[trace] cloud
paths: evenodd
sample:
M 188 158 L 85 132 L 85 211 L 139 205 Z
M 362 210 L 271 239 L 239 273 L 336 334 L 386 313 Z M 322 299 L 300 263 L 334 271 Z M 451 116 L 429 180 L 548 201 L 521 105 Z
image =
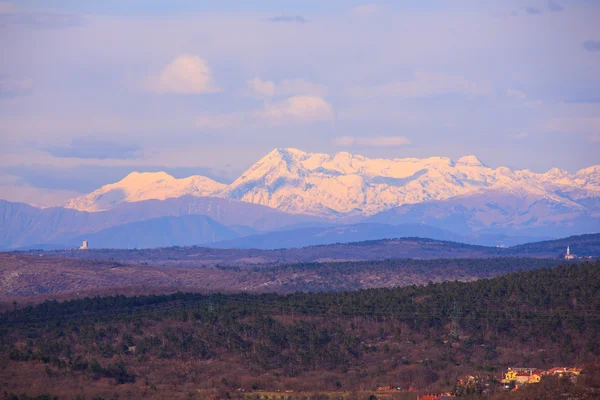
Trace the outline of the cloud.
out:
M 198 129 L 213 131 L 221 131 L 234 128 L 252 123 L 252 113 L 242 112 L 230 112 L 232 113 L 212 114 L 205 114 L 198 116 L 195 120 L 195 125 Z
M 199 116 L 196 120 L 196 127 L 201 129 L 212 130 L 223 130 L 237 128 L 241 126 L 254 126 L 269 125 L 274 126 L 311 124 L 313 123 L 330 121 L 334 119 L 334 112 L 332 106 L 321 97 L 317 96 L 300 95 L 290 97 L 280 101 L 266 103 L 262 109 L 248 112 L 236 112 L 213 115 L 206 114 Z
M 73 191 L 79 193 L 88 193 L 104 185 L 118 181 L 133 171 L 146 172 L 164 171 L 177 178 L 183 178 L 195 175 L 202 175 L 226 183 L 231 182 L 239 176 L 237 171 L 214 168 L 196 165 L 187 167 L 175 166 L 168 167 L 163 163 L 145 162 L 121 165 L 111 164 L 90 164 L 80 163 L 68 166 L 58 166 L 44 163 L 36 164 L 31 163 L 4 167 L 0 167 L 0 199 L 6 194 L 2 190 L 3 186 L 16 188 L 23 187 L 64 191 Z M 194 152 L 198 160 L 198 152 Z
M 141 147 L 137 145 L 127 145 L 106 141 L 87 138 L 73 138 L 70 146 L 60 147 L 57 146 L 46 148 L 47 152 L 56 157 L 61 158 L 99 159 L 120 159 L 122 160 L 139 158 Z
M 257 77 L 247 82 L 247 85 L 252 94 L 261 97 L 270 97 L 275 96 L 276 90 L 275 83 L 271 81 L 263 81 Z
M 583 45 L 584 49 L 591 52 L 595 52 L 600 51 L 600 40 L 588 40 L 583 43 Z
M 414 79 L 407 81 L 393 81 L 379 86 L 354 88 L 351 93 L 356 96 L 394 96 L 408 98 L 426 98 L 449 94 L 464 94 L 480 96 L 487 95 L 491 92 L 487 85 L 484 85 L 470 81 L 465 78 L 460 76 L 438 75 L 431 74 L 420 71 L 416 71 Z
M 508 88 L 506 94 L 507 96 L 519 99 L 526 99 L 527 97 L 527 96 L 524 92 L 514 89 Z
M 266 104 L 264 110 L 258 113 L 257 116 L 272 125 L 301 124 L 307 124 L 316 122 L 333 120 L 334 114 L 332 106 L 321 97 L 317 96 L 309 96 L 294 96 L 281 101 Z
M 596 141 L 593 139 L 600 135 L 600 117 L 573 117 L 567 118 L 553 119 L 546 122 L 546 131 L 568 134 L 574 134 L 587 135 L 590 141 Z
M 564 6 L 563 8 L 560 4 L 553 0 L 548 0 L 547 3 L 547 7 L 550 12 L 560 12 L 564 11 Z
M 527 137 L 529 137 L 529 133 L 525 131 L 524 131 L 517 134 L 511 135 L 512 138 L 517 139 L 523 139 Z
M 37 29 L 56 29 L 69 28 L 83 25 L 85 21 L 83 17 L 79 14 L 25 11 L 11 5 L 3 5 L 7 3 L 0 3 L 0 28 L 9 25 L 19 25 L 28 26 Z
M 268 20 L 266 21 L 277 23 L 299 23 L 301 24 L 308 23 L 311 21 L 300 15 L 292 16 L 287 16 L 281 15 L 283 16 L 278 16 L 266 19 Z
M 365 4 L 367 5 L 362 5 L 355 7 L 352 9 L 352 13 L 359 15 L 366 15 L 373 14 L 379 12 L 382 8 L 380 5 L 376 4 Z
M 11 77 L 4 75 L 0 75 L 0 97 L 14 97 L 31 94 L 33 87 L 33 81 L 29 78 L 17 78 Z
M 407 145 L 411 143 L 409 138 L 402 136 L 375 136 L 371 137 L 367 136 L 362 136 L 358 137 L 354 136 L 341 136 L 333 139 L 332 144 L 343 147 L 357 145 L 367 147 L 398 147 Z
M 526 7 L 525 10 L 527 14 L 534 15 L 538 15 L 542 14 L 542 11 L 540 9 L 532 7 Z
M 185 54 L 176 58 L 164 68 L 158 76 L 151 79 L 149 86 L 152 91 L 159 93 L 193 94 L 202 93 L 213 93 L 222 91 L 214 85 L 212 74 L 206 61 L 199 57 L 194 55 Z
M 327 93 L 327 89 L 325 86 L 301 79 L 288 80 L 284 80 L 277 84 L 272 81 L 264 81 L 257 77 L 247 82 L 248 89 L 251 95 L 255 97 L 270 97 L 296 95 L 302 95 L 325 96 Z
M 22 202 L 40 207 L 58 206 L 70 199 L 81 195 L 83 193 L 72 190 L 52 189 L 37 188 L 30 185 L 16 177 L 4 175 L 0 177 L 0 198 L 4 200 L 15 202 Z

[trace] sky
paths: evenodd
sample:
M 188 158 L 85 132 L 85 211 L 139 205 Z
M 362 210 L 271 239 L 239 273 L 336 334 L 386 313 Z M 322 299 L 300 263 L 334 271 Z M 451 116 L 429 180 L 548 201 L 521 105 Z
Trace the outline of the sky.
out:
M 275 147 L 292 147 L 311 152 L 348 152 L 376 158 L 445 156 L 455 159 L 472 153 L 488 165 L 543 172 L 555 166 L 572 172 L 600 162 L 600 1 L 585 0 L 477 1 L 383 1 L 374 3 L 346 0 L 240 0 L 202 1 L 106 0 L 97 2 L 73 0 L 28 0 L 0 3 L 0 198 L 50 206 L 120 179 L 132 171 L 165 171 L 175 176 L 203 175 L 228 183 Z

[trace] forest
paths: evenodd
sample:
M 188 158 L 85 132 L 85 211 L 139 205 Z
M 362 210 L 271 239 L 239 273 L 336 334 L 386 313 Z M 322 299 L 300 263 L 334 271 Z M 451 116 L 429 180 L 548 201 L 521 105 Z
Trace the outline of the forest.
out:
M 61 302 L 47 301 L 39 305 L 13 309 L 0 315 L 0 389 L 8 393 L 49 394 L 63 398 L 73 398 L 77 395 L 110 398 L 116 394 L 120 396 L 158 398 L 220 393 L 225 397 L 243 397 L 255 391 L 341 391 L 348 393 L 370 391 L 383 384 L 426 391 L 452 390 L 457 378 L 462 374 L 484 371 L 493 379 L 501 375 L 504 368 L 515 365 L 548 368 L 556 364 L 575 365 L 600 362 L 600 262 L 544 268 L 465 283 L 457 281 L 389 289 L 377 289 L 332 293 L 259 294 L 179 293 L 168 295 L 94 297 Z

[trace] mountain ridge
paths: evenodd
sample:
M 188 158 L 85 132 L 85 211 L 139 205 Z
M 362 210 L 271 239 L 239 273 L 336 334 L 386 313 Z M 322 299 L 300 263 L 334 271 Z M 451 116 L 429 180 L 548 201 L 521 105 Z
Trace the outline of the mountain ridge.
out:
M 600 164 L 584 168 L 572 174 L 554 167 L 544 173 L 535 173 L 528 170 L 512 170 L 506 167 L 490 168 L 473 155 L 464 156 L 454 161 L 447 157 L 411 158 L 369 158 L 344 152 L 331 155 L 323 153 L 309 153 L 293 148 L 278 148 L 270 152 L 251 166 L 228 186 L 201 176 L 177 179 L 165 173 L 133 173 L 115 184 L 106 185 L 91 193 L 69 201 L 65 207 L 89 211 L 103 210 L 124 202 L 179 197 L 183 195 L 222 197 L 266 206 L 290 213 L 309 214 L 321 217 L 357 216 L 368 217 L 395 207 L 444 200 L 489 190 L 502 191 L 518 196 L 532 196 L 563 204 L 574 209 L 585 209 L 580 200 L 590 198 L 600 198 Z

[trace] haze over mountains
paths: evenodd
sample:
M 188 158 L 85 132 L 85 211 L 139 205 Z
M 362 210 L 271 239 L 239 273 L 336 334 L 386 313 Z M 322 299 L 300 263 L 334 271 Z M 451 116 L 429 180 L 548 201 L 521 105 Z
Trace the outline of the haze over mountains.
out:
M 511 170 L 505 167 L 491 169 L 473 156 L 462 157 L 455 161 L 443 157 L 392 159 L 372 159 L 347 153 L 331 155 L 305 152 L 295 149 L 275 149 L 253 165 L 229 185 L 201 176 L 177 179 L 164 172 L 148 173 L 133 172 L 118 182 L 104 186 L 87 195 L 70 200 L 64 207 L 41 209 L 23 204 L 0 201 L 0 248 L 17 248 L 38 245 L 70 245 L 93 234 L 98 246 L 129 248 L 195 244 L 220 246 L 274 248 L 409 236 L 418 236 L 488 245 L 512 245 L 538 239 L 600 231 L 600 164 L 571 173 L 554 168 L 545 173 L 535 173 L 528 170 Z M 283 229 L 286 233 L 268 234 Z

